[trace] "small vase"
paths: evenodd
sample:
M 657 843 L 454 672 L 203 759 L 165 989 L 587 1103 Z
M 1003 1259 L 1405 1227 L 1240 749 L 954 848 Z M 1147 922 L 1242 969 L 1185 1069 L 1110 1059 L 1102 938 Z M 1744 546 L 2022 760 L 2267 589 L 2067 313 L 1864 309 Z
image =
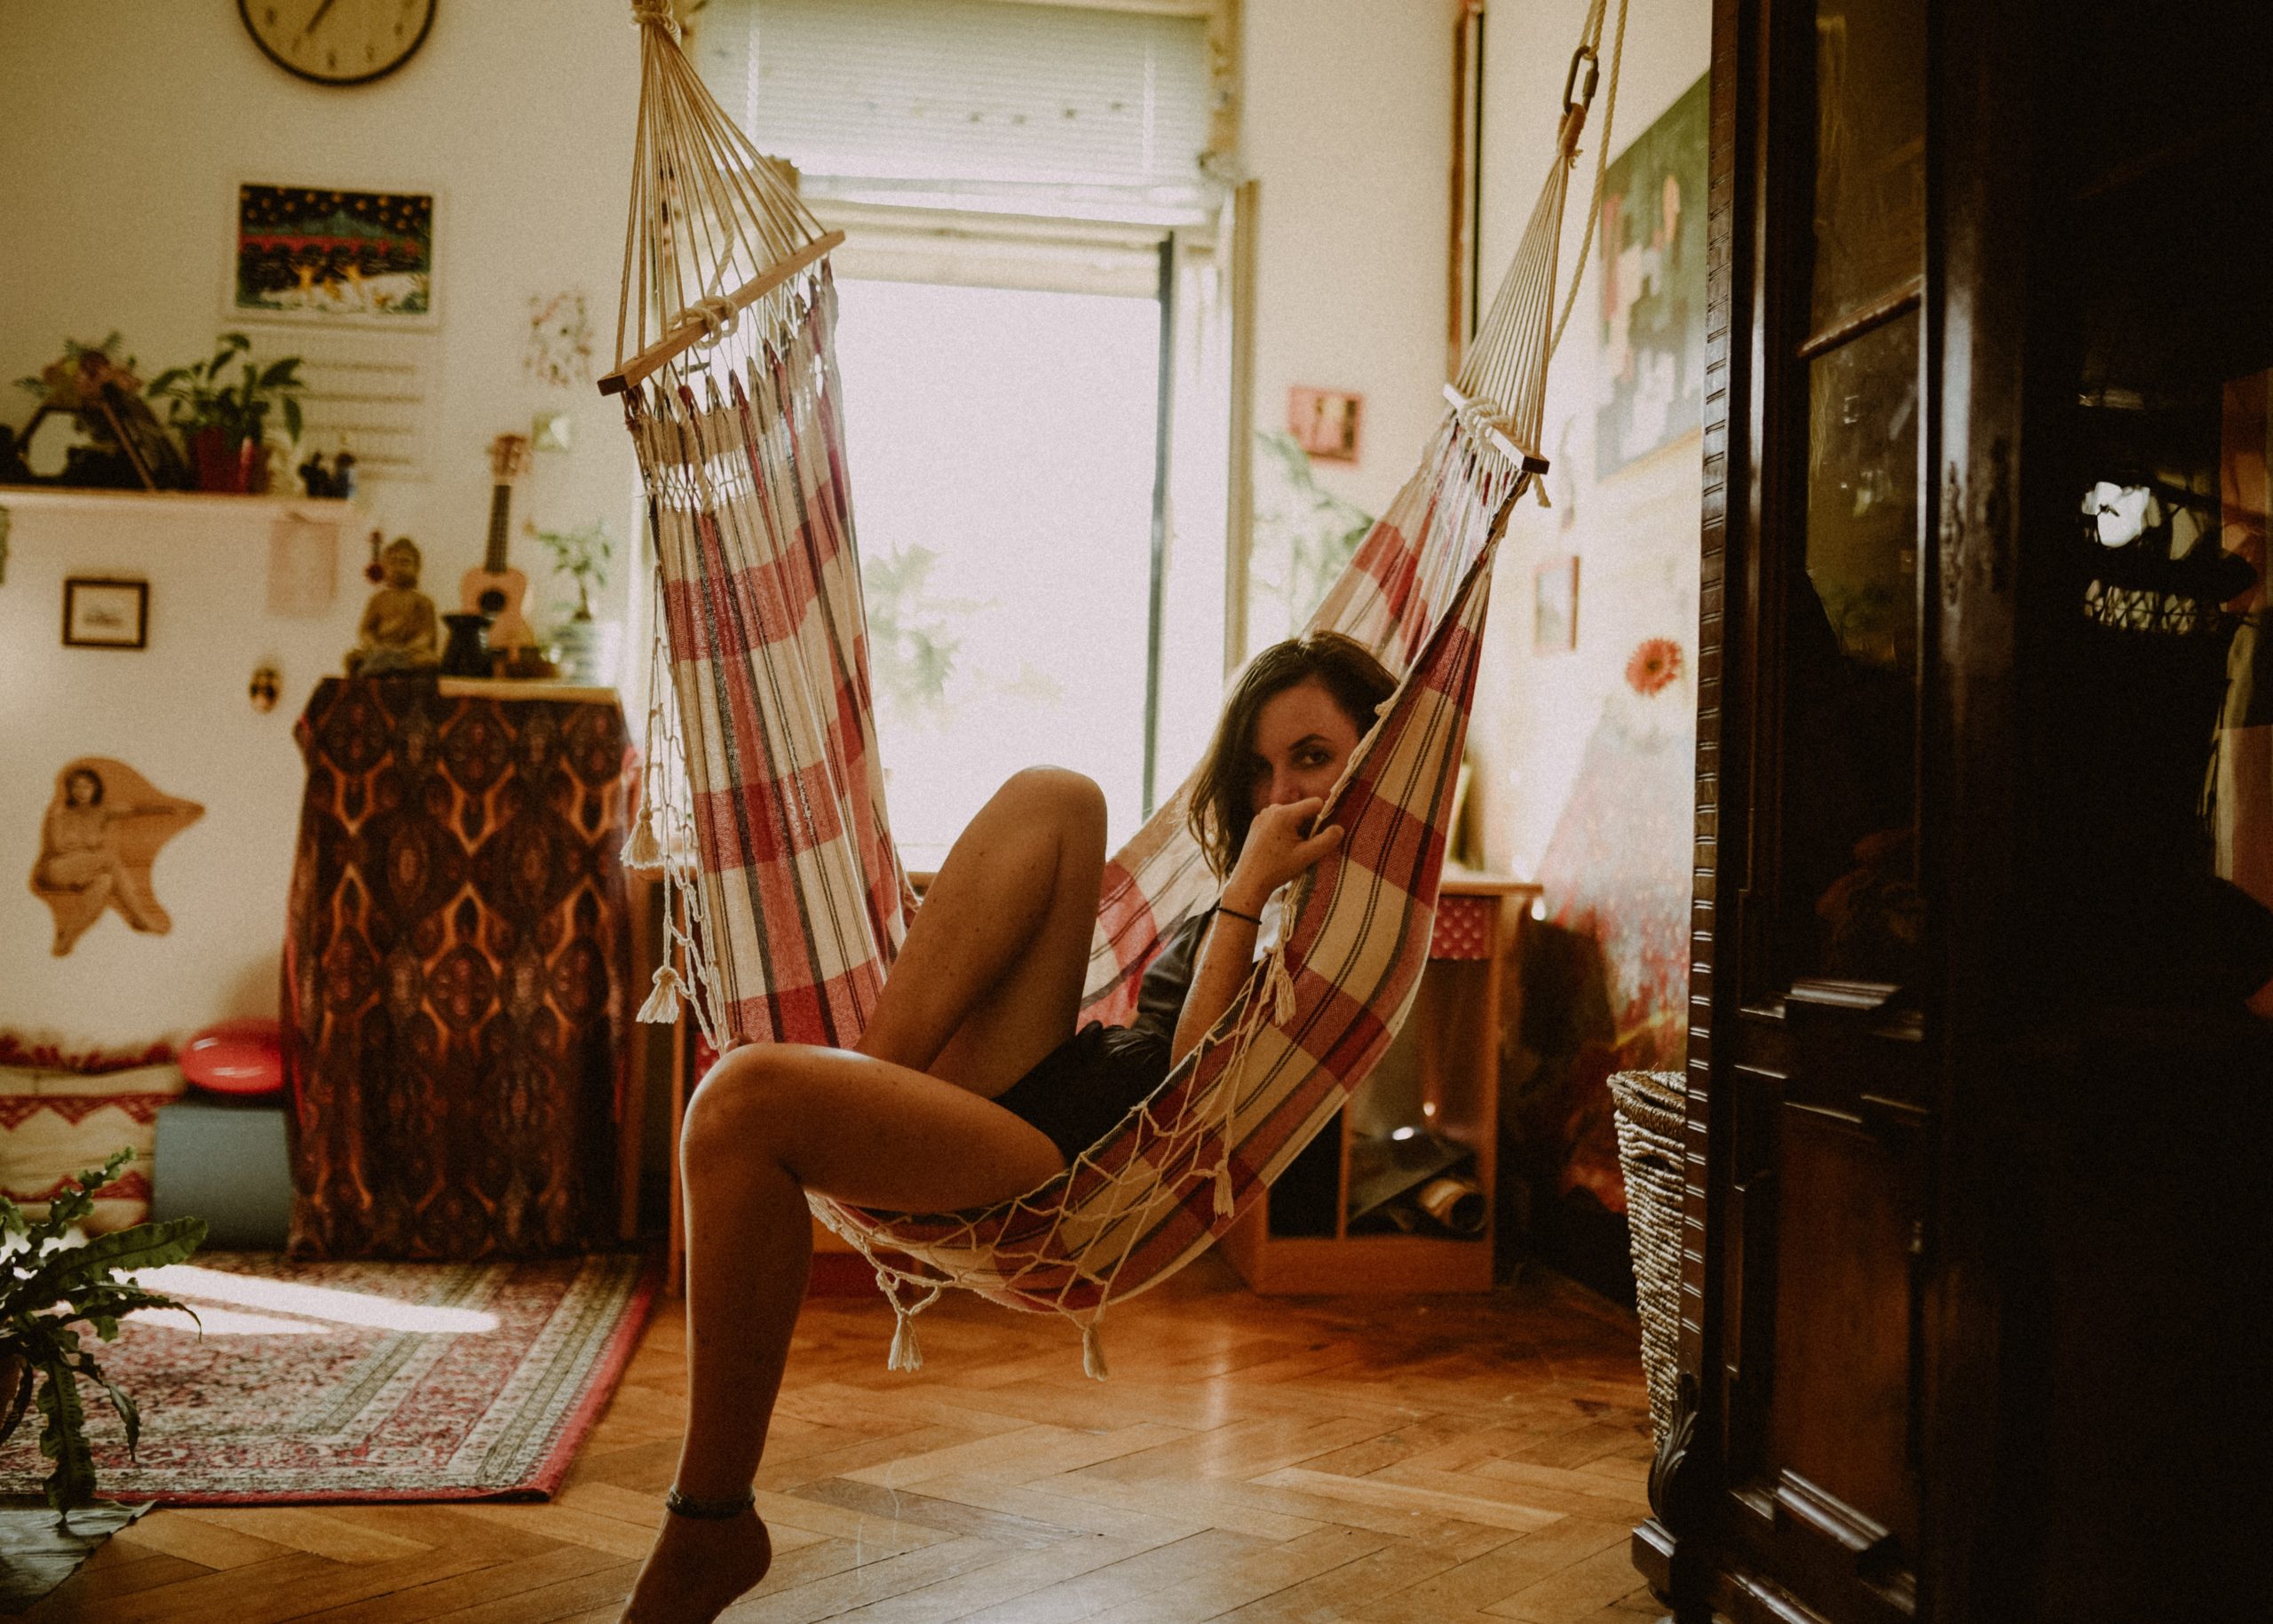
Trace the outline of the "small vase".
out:
M 447 628 L 447 638 L 440 663 L 440 675 L 466 677 L 488 677 L 491 674 L 491 659 L 485 635 L 491 617 L 481 614 L 467 612 L 446 613 L 440 617 Z

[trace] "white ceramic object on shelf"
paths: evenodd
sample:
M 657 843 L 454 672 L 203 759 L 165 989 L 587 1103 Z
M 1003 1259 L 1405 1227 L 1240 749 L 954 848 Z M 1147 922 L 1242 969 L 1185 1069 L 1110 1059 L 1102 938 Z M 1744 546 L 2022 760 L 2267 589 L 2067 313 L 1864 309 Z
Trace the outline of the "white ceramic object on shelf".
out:
M 550 635 L 561 681 L 596 687 L 613 683 L 619 630 L 617 623 L 582 616 L 573 616 L 556 624 Z

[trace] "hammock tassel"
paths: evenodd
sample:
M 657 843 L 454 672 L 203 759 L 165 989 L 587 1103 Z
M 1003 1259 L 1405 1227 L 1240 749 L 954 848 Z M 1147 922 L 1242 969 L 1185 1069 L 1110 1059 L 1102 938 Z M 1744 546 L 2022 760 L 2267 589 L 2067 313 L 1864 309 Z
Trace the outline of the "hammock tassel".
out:
M 1089 1379 L 1102 1381 L 1106 1380 L 1109 1373 L 1102 1345 L 1101 1329 L 1093 1317 L 1082 1328 L 1082 1356 L 1084 1374 Z
M 640 872 L 653 872 L 663 867 L 663 851 L 654 830 L 654 816 L 653 807 L 643 799 L 641 811 L 625 846 L 622 860 L 626 867 Z
M 1227 1143 L 1224 1157 L 1214 1176 L 1214 1210 L 1216 1217 L 1228 1217 L 1235 1211 L 1235 1204 L 1230 1150 Z
M 893 1303 L 896 1318 L 896 1324 L 886 1366 L 889 1370 L 911 1372 L 921 1370 L 923 1356 L 910 1312 L 900 1307 L 896 1299 Z
M 1293 978 L 1287 966 L 1283 949 L 1271 954 L 1269 983 L 1273 1001 L 1273 1025 L 1284 1026 L 1294 1019 L 1296 1010 L 1296 991 Z
M 676 1021 L 679 1013 L 681 987 L 676 970 L 669 965 L 659 966 L 654 974 L 652 992 L 635 1016 L 638 1022 L 649 1024 L 669 1024 Z

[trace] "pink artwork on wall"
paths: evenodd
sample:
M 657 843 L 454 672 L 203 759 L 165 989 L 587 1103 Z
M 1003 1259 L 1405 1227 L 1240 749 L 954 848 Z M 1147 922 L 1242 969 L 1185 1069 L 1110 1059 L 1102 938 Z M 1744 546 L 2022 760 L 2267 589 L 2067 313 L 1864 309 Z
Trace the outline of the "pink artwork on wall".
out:
M 1287 432 L 1312 459 L 1355 463 L 1358 456 L 1358 428 L 1363 398 L 1358 393 L 1295 385 L 1288 390 Z

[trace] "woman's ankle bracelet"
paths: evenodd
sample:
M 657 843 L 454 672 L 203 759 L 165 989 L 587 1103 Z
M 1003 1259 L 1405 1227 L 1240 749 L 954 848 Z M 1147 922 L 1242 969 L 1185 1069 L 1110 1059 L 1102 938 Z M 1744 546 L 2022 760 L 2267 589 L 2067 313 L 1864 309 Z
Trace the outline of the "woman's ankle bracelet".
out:
M 674 1486 L 666 1493 L 666 1508 L 672 1514 L 698 1520 L 729 1520 L 753 1508 L 755 1500 L 754 1489 L 738 1498 L 715 1499 L 701 1499 L 686 1496 Z

